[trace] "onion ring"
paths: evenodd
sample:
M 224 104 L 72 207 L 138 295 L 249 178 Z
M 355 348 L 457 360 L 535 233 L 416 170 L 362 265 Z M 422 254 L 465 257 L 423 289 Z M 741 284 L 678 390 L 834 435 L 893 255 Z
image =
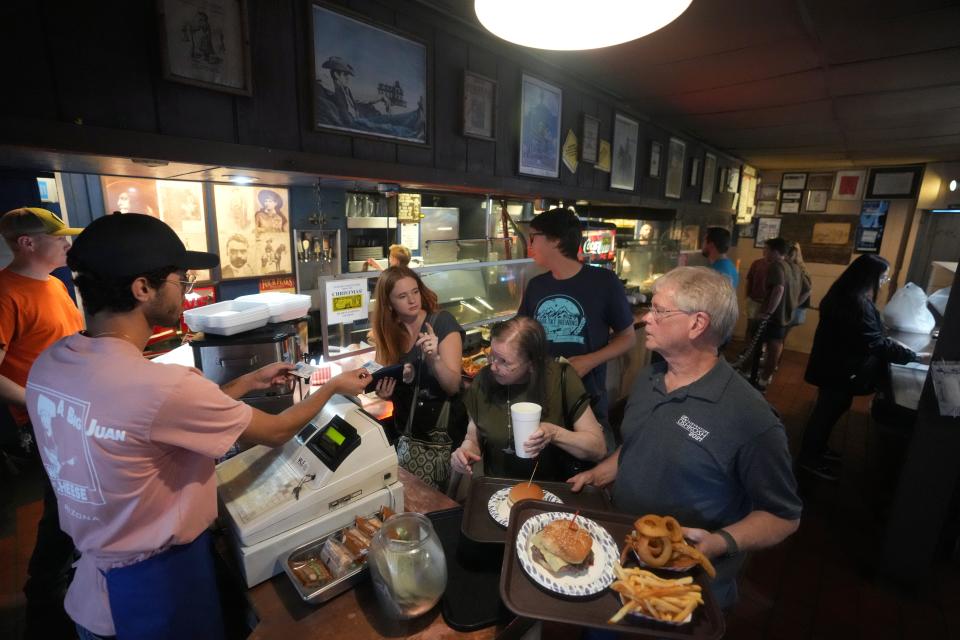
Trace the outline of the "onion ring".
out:
M 637 532 L 644 536 L 652 538 L 665 537 L 670 535 L 670 533 L 664 524 L 663 520 L 660 516 L 652 515 L 646 515 L 635 521 L 634 526 Z
M 675 543 L 684 542 L 682 527 L 673 516 L 666 516 L 662 518 L 663 524 L 668 533 L 667 534 L 670 538 L 671 542 Z
M 716 575 L 716 571 L 710 560 L 701 552 L 696 548 L 684 542 L 675 544 L 674 547 L 678 552 L 696 560 L 704 569 L 708 575 L 713 579 Z
M 671 558 L 673 550 L 669 538 L 663 537 L 650 539 L 652 538 L 641 537 L 638 542 L 635 548 L 638 555 L 643 562 L 651 567 L 663 567 Z

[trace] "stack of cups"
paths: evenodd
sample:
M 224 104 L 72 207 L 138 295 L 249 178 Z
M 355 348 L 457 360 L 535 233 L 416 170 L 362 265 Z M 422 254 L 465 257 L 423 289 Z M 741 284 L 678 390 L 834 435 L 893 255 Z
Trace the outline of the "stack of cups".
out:
M 539 428 L 542 408 L 538 404 L 527 402 L 519 402 L 510 405 L 515 452 L 519 458 L 531 458 L 532 456 L 526 453 L 523 446 L 525 441 Z

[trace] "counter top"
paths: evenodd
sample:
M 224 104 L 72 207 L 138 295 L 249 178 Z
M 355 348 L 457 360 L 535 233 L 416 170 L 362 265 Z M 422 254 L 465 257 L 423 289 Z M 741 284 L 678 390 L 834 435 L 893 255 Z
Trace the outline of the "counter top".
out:
M 457 637 L 475 640 L 486 640 L 494 638 L 509 627 L 492 627 L 469 633 L 460 633 L 447 626 L 437 606 L 429 613 L 414 620 L 402 622 L 392 620 L 380 611 L 371 582 L 367 581 L 324 604 L 317 606 L 304 603 L 285 574 L 281 574 L 248 590 L 246 594 L 260 622 L 249 636 L 252 640 L 280 638 L 284 640 L 310 640 L 347 638 L 359 640 L 387 637 L 415 638 L 425 640 Z M 457 506 L 456 502 L 425 484 L 401 467 L 399 477 L 404 486 L 405 510 L 426 513 Z
M 928 365 L 914 362 L 904 365 L 890 364 L 891 384 L 891 390 L 893 394 L 893 400 L 897 405 L 913 411 L 917 410 L 928 370 Z M 936 339 L 927 334 L 893 331 L 888 333 L 890 337 L 918 353 L 932 353 L 936 344 Z

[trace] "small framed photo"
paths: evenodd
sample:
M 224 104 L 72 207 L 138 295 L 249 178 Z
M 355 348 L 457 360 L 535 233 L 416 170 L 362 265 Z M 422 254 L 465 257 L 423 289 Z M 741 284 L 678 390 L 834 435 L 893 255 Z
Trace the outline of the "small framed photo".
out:
M 648 176 L 655 178 L 659 178 L 661 174 L 662 143 L 656 141 L 652 141 L 651 144 L 649 169 Z
M 777 201 L 761 201 L 757 203 L 757 215 L 776 215 L 777 211 Z
M 519 166 L 519 173 L 523 175 L 552 178 L 559 178 L 561 134 L 562 98 L 562 88 L 525 73 L 522 73 Z
M 717 158 L 714 154 L 706 153 L 704 161 L 703 176 L 701 186 L 700 203 L 711 204 L 717 177 Z
M 668 161 L 666 178 L 665 183 L 665 197 L 675 199 L 681 198 L 682 194 L 684 175 L 685 155 L 686 143 L 677 138 L 671 137 L 669 141 Z
M 592 164 L 596 164 L 598 159 L 599 133 L 599 128 L 600 122 L 598 118 L 588 115 L 584 113 L 582 118 L 581 137 L 581 161 Z
M 825 212 L 827 209 L 827 204 L 830 194 L 829 190 L 811 190 L 806 191 L 807 196 L 804 208 L 805 212 Z
M 756 229 L 755 225 L 752 220 L 751 222 L 736 225 L 737 231 L 740 238 L 755 238 Z
M 782 223 L 782 219 L 778 217 L 756 217 L 757 224 L 754 245 L 755 248 L 763 248 L 767 240 L 779 237 Z
M 481 75 L 468 71 L 464 71 L 463 84 L 463 123 L 463 136 L 487 140 L 496 140 L 497 88 L 496 81 Z
M 866 198 L 905 199 L 911 199 L 916 197 L 919 188 L 923 167 L 879 168 L 871 170 L 867 186 Z
M 855 245 L 854 250 L 861 253 L 877 253 L 880 248 L 890 203 L 886 200 L 865 200 L 862 205 L 860 217 L 855 237 Z
M 822 190 L 831 191 L 833 188 L 835 173 L 814 173 L 808 175 L 806 189 L 813 190 Z
M 786 213 L 799 213 L 803 191 L 782 191 L 779 211 L 781 214 Z
M 699 157 L 692 158 L 690 175 L 689 182 L 689 186 L 694 187 L 698 186 L 699 180 L 699 176 L 700 168 L 701 161 Z
M 834 183 L 832 199 L 837 200 L 859 200 L 862 198 L 863 186 L 865 179 L 865 171 L 838 171 Z
M 757 197 L 758 201 L 775 201 L 779 199 L 779 186 L 775 184 L 766 183 L 759 186 Z
M 805 173 L 783 173 L 780 186 L 781 190 L 802 190 L 806 188 L 807 174 Z
M 636 170 L 639 135 L 639 122 L 621 113 L 615 114 L 612 154 L 612 167 L 610 187 L 617 190 L 634 191 L 636 183 Z
M 160 34 L 162 73 L 164 79 L 229 93 L 248 96 L 252 95 L 249 35 L 246 0 L 157 0 Z
M 737 194 L 739 190 L 740 182 L 740 167 L 732 167 L 727 171 L 726 192 Z

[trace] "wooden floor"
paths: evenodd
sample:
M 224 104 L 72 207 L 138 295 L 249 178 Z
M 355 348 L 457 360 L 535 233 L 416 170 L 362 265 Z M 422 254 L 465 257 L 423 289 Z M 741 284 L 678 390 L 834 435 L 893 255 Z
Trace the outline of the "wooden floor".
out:
M 742 579 L 742 599 L 727 620 L 727 638 L 816 639 L 826 638 L 913 639 L 960 638 L 960 569 L 947 557 L 933 579 L 919 591 L 907 591 L 876 577 L 875 557 L 882 540 L 884 516 L 894 481 L 886 456 L 903 448 L 904 441 L 879 433 L 870 425 L 868 400 L 861 397 L 835 430 L 831 446 L 844 454 L 840 482 L 804 481 L 801 486 L 805 507 L 800 531 L 781 546 L 752 555 Z M 41 509 L 38 467 L 27 470 L 3 491 L 0 507 L 0 638 L 20 638 L 24 603 L 21 591 Z M 805 420 L 815 397 L 815 390 L 801 380 L 807 356 L 787 351 L 766 397 L 781 414 L 788 431 L 792 451 L 797 451 Z M 904 540 L 904 553 L 908 552 L 910 541 Z

